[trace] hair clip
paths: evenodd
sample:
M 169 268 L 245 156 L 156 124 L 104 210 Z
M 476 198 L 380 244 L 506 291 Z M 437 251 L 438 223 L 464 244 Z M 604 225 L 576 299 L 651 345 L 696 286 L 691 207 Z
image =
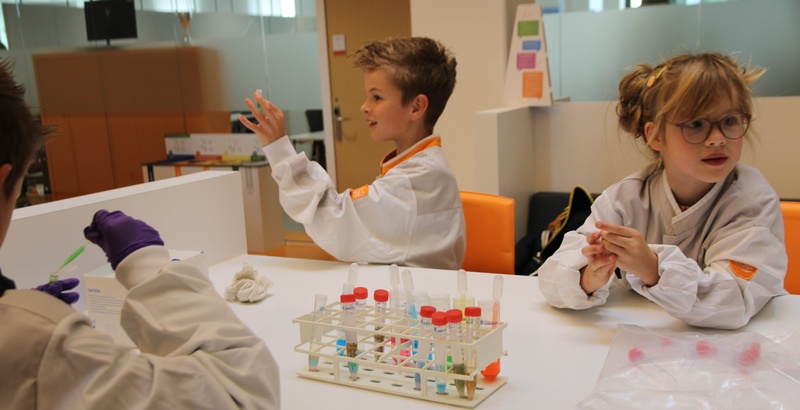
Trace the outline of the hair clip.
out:
M 660 77 L 662 73 L 666 70 L 667 66 L 665 66 L 655 75 L 651 75 L 648 79 L 646 84 L 648 88 L 653 86 L 658 78 Z

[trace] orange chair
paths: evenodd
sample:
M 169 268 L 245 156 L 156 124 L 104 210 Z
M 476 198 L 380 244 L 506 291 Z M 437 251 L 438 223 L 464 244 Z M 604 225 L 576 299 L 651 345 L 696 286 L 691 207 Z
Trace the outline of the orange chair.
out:
M 784 220 L 785 234 L 785 242 L 788 258 L 788 267 L 785 279 L 784 287 L 789 293 L 796 294 L 800 294 L 800 202 L 781 201 L 781 208 Z
M 460 193 L 466 225 L 466 232 L 467 238 L 465 259 L 462 268 L 469 271 L 510 274 L 514 274 L 514 251 L 515 247 L 514 228 L 514 202 L 512 198 L 482 193 L 462 191 Z

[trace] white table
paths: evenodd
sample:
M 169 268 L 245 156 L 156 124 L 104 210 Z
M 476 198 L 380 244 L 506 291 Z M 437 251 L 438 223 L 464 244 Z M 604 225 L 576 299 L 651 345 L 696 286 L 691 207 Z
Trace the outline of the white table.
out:
M 501 305 L 501 321 L 509 323 L 503 334 L 504 347 L 509 354 L 501 360 L 501 376 L 508 377 L 508 382 L 478 407 L 488 409 L 511 409 L 524 408 L 563 409 L 574 408 L 579 401 L 591 395 L 619 323 L 639 325 L 647 329 L 725 334 L 732 331 L 699 329 L 672 318 L 659 307 L 635 293 L 615 292 L 606 305 L 586 311 L 561 310 L 550 307 L 538 290 L 538 279 L 533 277 L 504 275 L 505 285 Z M 279 363 L 281 375 L 282 407 L 286 409 L 343 409 L 410 408 L 419 409 L 456 407 L 300 378 L 295 373 L 307 366 L 307 357 L 293 350 L 299 339 L 299 327 L 292 320 L 312 311 L 315 293 L 327 294 L 329 303 L 337 300 L 348 273 L 348 264 L 342 263 L 247 255 L 243 255 L 210 267 L 210 277 L 221 293 L 245 261 L 251 262 L 257 271 L 275 281 L 268 297 L 259 303 L 250 305 L 234 303 L 231 308 L 264 340 Z M 751 330 L 769 336 L 798 330 L 800 323 L 796 318 L 800 310 L 800 296 L 783 296 L 773 299 L 743 330 Z M 410 268 L 416 290 L 427 290 L 429 294 L 446 292 L 453 296 L 458 294 L 455 271 Z M 366 286 L 371 292 L 378 288 L 390 289 L 388 266 L 361 265 L 356 286 Z M 491 297 L 493 274 L 468 273 L 469 294 L 477 299 Z
M 309 146 L 311 151 L 306 153 L 310 160 L 311 159 L 320 163 L 325 168 L 324 147 L 324 131 L 313 131 L 315 132 L 299 133 L 289 135 L 289 139 L 294 143 L 296 149 L 306 151 L 301 146 Z

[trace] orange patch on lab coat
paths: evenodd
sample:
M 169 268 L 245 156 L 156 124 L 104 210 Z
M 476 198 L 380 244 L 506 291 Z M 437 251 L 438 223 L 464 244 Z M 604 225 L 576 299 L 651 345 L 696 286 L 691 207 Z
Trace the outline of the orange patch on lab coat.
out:
M 364 185 L 364 186 L 351 190 L 350 195 L 351 199 L 354 200 L 358 199 L 369 194 L 369 187 L 368 185 Z
M 737 276 L 748 281 L 751 280 L 757 271 L 756 267 L 737 261 L 731 260 L 729 264 L 731 271 Z

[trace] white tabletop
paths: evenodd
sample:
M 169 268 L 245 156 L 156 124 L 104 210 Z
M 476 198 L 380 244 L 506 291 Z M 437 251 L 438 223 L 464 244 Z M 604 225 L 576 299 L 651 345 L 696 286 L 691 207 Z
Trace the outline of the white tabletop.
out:
M 501 320 L 509 325 L 503 333 L 504 347 L 509 354 L 501 360 L 501 375 L 508 378 L 508 382 L 478 407 L 503 409 L 524 408 L 561 409 L 575 408 L 578 402 L 592 394 L 619 324 L 632 324 L 655 330 L 698 332 L 710 334 L 728 334 L 732 331 L 701 329 L 689 326 L 665 313 L 661 308 L 633 292 L 615 291 L 606 305 L 586 311 L 559 310 L 548 305 L 538 290 L 538 279 L 533 277 L 504 275 L 504 290 L 501 302 Z M 312 311 L 315 293 L 327 294 L 329 303 L 337 300 L 348 274 L 348 264 L 344 263 L 248 255 L 243 255 L 210 267 L 210 277 L 221 294 L 245 261 L 250 262 L 258 272 L 275 282 L 267 299 L 255 304 L 231 304 L 233 309 L 266 343 L 279 364 L 281 375 L 282 407 L 288 409 L 373 409 L 385 406 L 411 406 L 415 409 L 456 407 L 305 379 L 297 376 L 297 371 L 307 368 L 307 357 L 293 349 L 299 342 L 299 327 L 291 321 Z M 797 331 L 800 325 L 796 318 L 800 310 L 800 296 L 782 296 L 772 300 L 748 325 L 738 331 L 751 330 L 769 336 Z M 411 268 L 415 290 L 458 295 L 455 271 Z M 374 288 L 390 289 L 389 268 L 381 265 L 361 265 L 356 286 L 368 287 L 371 298 Z M 468 273 L 468 293 L 478 299 L 491 297 L 493 274 Z

